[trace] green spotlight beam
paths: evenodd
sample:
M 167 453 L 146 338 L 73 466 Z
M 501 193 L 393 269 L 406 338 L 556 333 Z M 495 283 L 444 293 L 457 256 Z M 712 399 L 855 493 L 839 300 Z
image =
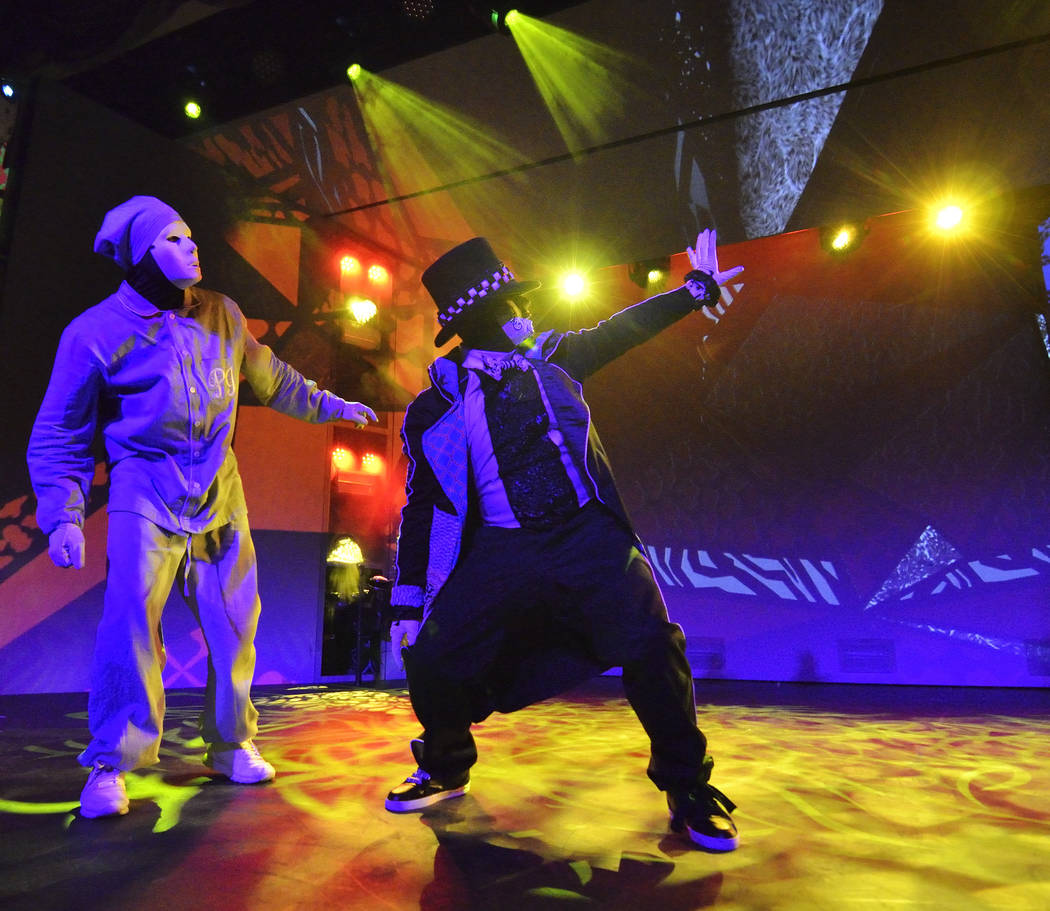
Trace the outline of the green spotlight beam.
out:
M 436 183 L 459 185 L 470 182 L 471 176 L 497 168 L 513 172 L 526 161 L 523 155 L 465 116 L 396 83 L 362 69 L 353 85 L 370 141 L 384 170 L 389 189 L 408 196 L 420 194 L 419 187 Z
M 623 74 L 643 67 L 642 63 L 599 43 L 547 22 L 517 12 L 507 20 L 511 33 L 540 93 L 566 144 L 570 149 L 607 138 L 607 125 L 644 100 L 641 91 Z
M 743 109 L 722 112 L 675 124 L 641 134 L 613 140 L 586 148 L 568 152 L 472 176 L 327 213 L 324 217 L 333 217 L 393 204 L 474 184 L 520 174 L 538 168 L 592 155 L 671 134 L 787 106 L 808 100 L 885 82 L 1023 48 L 1050 42 L 1050 32 L 1039 35 L 876 75 L 855 79 L 839 84 L 757 104 Z

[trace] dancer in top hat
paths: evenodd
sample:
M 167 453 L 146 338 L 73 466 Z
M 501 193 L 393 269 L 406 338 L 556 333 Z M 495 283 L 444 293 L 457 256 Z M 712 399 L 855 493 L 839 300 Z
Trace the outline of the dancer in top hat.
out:
M 696 721 L 693 681 L 681 628 L 668 620 L 665 604 L 623 507 L 580 384 L 604 365 L 702 306 L 717 304 L 721 285 L 743 269 L 718 270 L 715 232 L 705 230 L 688 252 L 693 268 L 682 287 L 638 303 L 585 331 L 534 333 L 527 296 L 539 283 L 518 280 L 483 238 L 474 238 L 447 252 L 423 273 L 423 282 L 439 309 L 438 347 L 458 335 L 462 344 L 430 365 L 431 385 L 408 406 L 402 432 L 409 466 L 391 602 L 400 618 L 391 631 L 395 643 L 402 643 L 411 701 L 424 733 L 410 744 L 419 769 L 389 793 L 385 805 L 392 812 L 414 811 L 465 793 L 477 754 L 470 727 L 494 710 L 511 711 L 560 691 L 608 667 L 622 666 L 625 694 L 651 741 L 650 778 L 667 796 L 672 826 L 709 851 L 730 851 L 737 846 L 737 831 L 730 815 L 735 805 L 709 782 L 712 760 Z
M 122 815 L 129 810 L 123 772 L 157 762 L 165 705 L 160 614 L 176 579 L 201 625 L 209 649 L 207 690 L 200 724 L 209 766 L 238 784 L 272 780 L 276 772 L 254 746 L 258 714 L 249 698 L 255 662 L 254 636 L 260 611 L 255 557 L 236 460 L 231 449 L 242 372 L 261 402 L 283 413 L 312 422 L 346 420 L 361 426 L 377 418 L 371 408 L 319 389 L 252 337 L 237 303 L 218 293 L 193 287 L 202 279 L 197 245 L 179 213 L 156 197 L 136 195 L 106 214 L 93 249 L 118 263 L 126 277 L 115 293 L 75 318 L 62 334 L 50 382 L 30 437 L 28 460 L 40 527 L 49 537 L 49 555 L 59 567 L 83 568 L 85 506 L 95 469 L 90 447 L 98 427 L 104 436 L 109 470 L 107 577 L 103 613 L 96 640 L 89 706 L 90 743 L 78 759 L 91 770 L 80 798 L 83 817 Z

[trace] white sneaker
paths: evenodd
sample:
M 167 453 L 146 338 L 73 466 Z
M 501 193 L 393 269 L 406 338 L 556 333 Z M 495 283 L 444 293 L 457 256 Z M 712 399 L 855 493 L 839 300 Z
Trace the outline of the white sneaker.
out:
M 128 812 L 129 804 L 122 771 L 98 762 L 92 768 L 81 794 L 81 817 L 94 818 L 111 815 L 123 815 Z
M 249 740 L 232 747 L 225 745 L 221 747 L 212 744 L 209 748 L 203 763 L 236 783 L 247 784 L 260 783 L 274 779 L 276 775 L 274 767 L 263 758 L 253 741 Z

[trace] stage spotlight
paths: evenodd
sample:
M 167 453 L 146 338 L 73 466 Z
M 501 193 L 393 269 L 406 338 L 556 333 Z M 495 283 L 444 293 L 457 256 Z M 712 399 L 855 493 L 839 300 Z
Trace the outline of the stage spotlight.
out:
M 366 298 L 351 298 L 347 303 L 347 309 L 355 323 L 361 326 L 375 318 L 378 312 L 378 308 L 375 302 Z
M 937 229 L 944 232 L 950 232 L 959 228 L 963 221 L 964 213 L 962 208 L 955 204 L 948 204 L 940 207 L 936 212 L 934 216 L 934 224 Z
M 4 82 L 0 88 L 4 97 L 9 99 L 13 99 L 15 95 L 15 88 L 10 82 Z
M 375 453 L 366 453 L 362 456 L 361 467 L 361 471 L 366 474 L 377 475 L 382 475 L 385 471 L 385 460 L 379 455 Z
M 492 9 L 490 12 L 490 23 L 493 30 L 508 36 L 511 34 L 511 27 L 518 17 L 518 12 L 514 9 L 507 10 L 499 9 Z
M 838 252 L 842 252 L 849 248 L 854 242 L 856 238 L 855 232 L 850 226 L 845 226 L 838 229 L 834 234 L 830 241 L 830 245 L 832 249 Z
M 374 264 L 369 267 L 367 275 L 369 281 L 373 284 L 381 284 L 390 281 L 390 272 L 384 267 L 378 264 Z
M 346 276 L 358 275 L 361 271 L 361 262 L 354 257 L 349 255 L 343 255 L 340 260 L 340 274 Z
M 364 560 L 363 553 L 358 543 L 349 537 L 342 537 L 334 543 L 327 557 L 327 564 L 350 565 L 361 564 Z
M 574 298 L 582 296 L 586 288 L 586 282 L 583 276 L 578 273 L 574 272 L 564 276 L 561 281 L 561 287 L 564 293 L 568 296 Z
M 632 263 L 628 265 L 628 274 L 632 282 L 645 290 L 657 289 L 666 283 L 670 270 L 670 257 L 662 257 Z
M 859 246 L 867 230 L 862 226 L 851 222 L 843 222 L 822 227 L 820 231 L 820 242 L 822 247 L 826 252 L 839 256 L 843 256 L 851 252 Z
M 354 466 L 354 454 L 349 450 L 343 447 L 335 447 L 331 453 L 332 465 L 335 470 L 340 471 L 346 471 L 351 470 Z
M 362 66 L 358 63 L 353 63 L 347 68 L 346 72 L 347 78 L 351 81 L 355 81 L 362 75 Z

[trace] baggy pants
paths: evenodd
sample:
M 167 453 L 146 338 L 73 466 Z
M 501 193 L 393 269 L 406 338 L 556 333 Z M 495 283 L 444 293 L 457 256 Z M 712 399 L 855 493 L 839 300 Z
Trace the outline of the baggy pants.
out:
M 550 696 L 583 678 L 580 669 L 622 666 L 624 692 L 651 741 L 649 776 L 661 790 L 687 789 L 706 779 L 706 740 L 697 726 L 692 674 L 685 655 L 685 638 L 679 625 L 668 622 L 666 607 L 650 570 L 631 534 L 604 506 L 591 503 L 566 524 L 550 531 L 481 527 L 436 599 L 414 645 L 404 651 L 412 705 L 424 730 L 421 767 L 438 780 L 456 780 L 478 760 L 470 725 L 507 700 L 515 707 Z M 523 679 L 509 663 L 529 668 L 530 679 Z M 529 695 L 499 692 L 500 688 L 523 688 Z
M 258 714 L 249 697 L 255 662 L 254 640 L 260 611 L 255 551 L 244 515 L 229 524 L 204 533 L 189 535 L 169 532 L 137 514 L 117 511 L 109 514 L 107 556 L 108 564 L 103 616 L 97 632 L 89 699 L 89 723 L 92 741 L 77 759 L 86 767 L 100 761 L 125 771 L 157 763 L 165 709 L 162 675 L 166 655 L 159 621 L 173 584 L 177 584 L 201 627 L 208 650 L 207 684 L 200 728 L 204 741 L 215 744 L 233 744 L 255 737 Z

